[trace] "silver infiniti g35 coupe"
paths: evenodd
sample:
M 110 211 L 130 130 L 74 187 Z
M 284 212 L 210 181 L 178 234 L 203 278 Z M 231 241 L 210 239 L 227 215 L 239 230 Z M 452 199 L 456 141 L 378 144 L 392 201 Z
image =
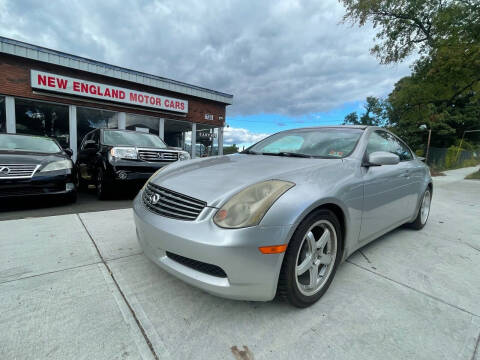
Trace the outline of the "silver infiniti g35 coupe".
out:
M 327 291 L 339 264 L 357 249 L 402 224 L 408 224 L 415 229 L 422 229 L 428 218 L 432 193 L 432 182 L 428 167 L 396 136 L 380 127 L 336 126 L 289 130 L 272 135 L 239 154 L 199 159 L 171 164 L 154 174 L 134 200 L 134 211 L 138 239 L 147 257 L 171 274 L 212 294 L 235 299 L 269 301 L 278 293 L 295 306 L 306 307 L 318 300 Z

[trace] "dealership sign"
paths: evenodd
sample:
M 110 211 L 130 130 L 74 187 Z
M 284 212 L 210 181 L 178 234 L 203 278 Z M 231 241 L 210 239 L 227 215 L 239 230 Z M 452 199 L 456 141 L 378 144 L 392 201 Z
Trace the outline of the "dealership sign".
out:
M 31 70 L 31 87 L 37 89 L 45 90 L 74 95 L 128 104 L 184 113 L 188 113 L 188 101 L 149 93 L 87 81 L 68 77 L 54 74 Z

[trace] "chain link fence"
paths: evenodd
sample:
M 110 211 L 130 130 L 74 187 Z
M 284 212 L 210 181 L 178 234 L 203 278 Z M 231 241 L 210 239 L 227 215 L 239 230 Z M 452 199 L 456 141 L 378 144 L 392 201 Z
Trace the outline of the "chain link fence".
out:
M 428 151 L 428 158 L 426 162 L 432 170 L 439 171 L 454 169 L 465 167 L 475 166 L 480 164 L 480 146 L 475 146 L 468 144 L 468 148 L 453 146 L 446 148 L 433 147 L 431 146 Z M 418 156 L 427 157 L 426 145 L 425 144 L 415 151 Z

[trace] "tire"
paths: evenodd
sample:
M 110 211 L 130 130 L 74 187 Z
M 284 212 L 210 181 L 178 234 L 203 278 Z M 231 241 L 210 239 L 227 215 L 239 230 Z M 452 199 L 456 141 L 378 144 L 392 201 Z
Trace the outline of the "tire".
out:
M 412 222 L 408 224 L 409 227 L 416 230 L 421 230 L 426 224 L 428 220 L 430 209 L 432 195 L 430 187 L 427 187 L 423 195 L 419 208 L 416 219 Z
M 300 224 L 293 235 L 288 246 L 281 269 L 278 288 L 279 295 L 286 299 L 293 306 L 303 308 L 310 306 L 320 299 L 328 289 L 334 277 L 336 270 L 341 259 L 342 231 L 339 220 L 333 212 L 327 209 L 318 209 L 306 217 Z M 315 268 L 318 273 L 315 277 Z M 323 273 L 323 277 L 318 275 Z
M 96 186 L 97 198 L 100 200 L 105 200 L 109 199 L 110 195 L 108 184 L 105 180 L 104 175 L 103 168 L 99 167 L 96 172 L 96 183 L 95 181 Z

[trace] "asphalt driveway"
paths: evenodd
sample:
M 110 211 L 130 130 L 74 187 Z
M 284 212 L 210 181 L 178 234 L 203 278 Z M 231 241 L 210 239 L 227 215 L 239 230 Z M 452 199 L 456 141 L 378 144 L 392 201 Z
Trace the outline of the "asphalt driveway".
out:
M 318 303 L 307 309 L 299 310 L 277 300 L 267 303 L 239 302 L 217 298 L 178 281 L 155 266 L 145 258 L 136 240 L 131 209 L 125 209 L 25 219 L 0 221 L 0 359 L 300 359 L 453 359 L 480 360 L 480 181 L 462 179 L 474 168 L 449 171 L 445 177 L 435 178 L 432 212 L 427 226 L 420 232 L 400 228 L 363 248 L 341 265 L 330 289 Z

